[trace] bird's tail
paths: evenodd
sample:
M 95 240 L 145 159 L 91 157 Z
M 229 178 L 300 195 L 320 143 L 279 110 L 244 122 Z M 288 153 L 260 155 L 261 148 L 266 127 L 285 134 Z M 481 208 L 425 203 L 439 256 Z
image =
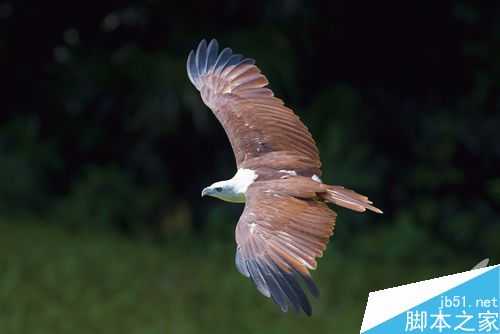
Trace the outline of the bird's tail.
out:
M 329 186 L 328 184 L 326 191 L 322 195 L 322 197 L 326 202 L 335 204 L 355 211 L 362 212 L 366 211 L 367 209 L 377 213 L 383 213 L 381 210 L 372 205 L 373 203 L 366 196 L 359 194 L 352 190 L 345 188 L 341 186 Z

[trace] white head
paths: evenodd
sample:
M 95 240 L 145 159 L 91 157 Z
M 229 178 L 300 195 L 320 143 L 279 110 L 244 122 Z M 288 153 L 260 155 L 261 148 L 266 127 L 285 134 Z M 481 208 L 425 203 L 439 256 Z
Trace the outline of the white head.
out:
M 201 196 L 211 196 L 229 202 L 241 203 L 245 202 L 245 198 L 244 193 L 239 193 L 231 179 L 226 181 L 222 181 L 216 182 L 209 186 L 203 189 Z
M 210 196 L 215 197 L 228 202 L 241 203 L 245 203 L 245 194 L 247 189 L 250 185 L 257 178 L 257 174 L 253 171 L 248 169 L 239 169 L 233 178 L 223 181 L 216 182 L 209 186 L 203 189 L 201 196 Z

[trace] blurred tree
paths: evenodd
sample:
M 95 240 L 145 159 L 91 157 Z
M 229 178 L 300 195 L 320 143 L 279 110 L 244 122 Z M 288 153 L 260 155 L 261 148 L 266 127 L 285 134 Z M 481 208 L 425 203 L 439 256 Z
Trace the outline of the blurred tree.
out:
M 0 147 L 2 155 L 0 195 L 2 212 L 16 210 L 27 213 L 43 213 L 62 223 L 85 224 L 91 221 L 129 231 L 147 229 L 169 233 L 186 230 L 182 224 L 164 222 L 184 220 L 200 229 L 209 220 L 208 228 L 232 230 L 240 209 L 225 207 L 222 217 L 221 204 L 199 200 L 199 190 L 205 185 L 234 173 L 234 159 L 224 133 L 188 81 L 184 66 L 187 53 L 202 38 L 217 37 L 221 43 L 255 59 L 271 81 L 271 88 L 302 116 L 318 143 L 323 157 L 325 179 L 354 187 L 371 196 L 386 213 L 383 217 L 341 215 L 337 240 L 344 248 L 352 245 L 352 235 L 370 235 L 380 230 L 393 229 L 406 239 L 426 243 L 435 238 L 457 250 L 480 252 L 499 248 L 493 236 L 499 232 L 500 190 L 500 147 L 496 138 L 500 118 L 498 94 L 500 83 L 500 6 L 495 1 L 477 2 L 462 0 L 393 3 L 281 1 L 243 3 L 226 0 L 221 2 L 182 2 L 175 6 L 163 1 L 117 3 L 106 1 L 97 4 L 75 3 L 4 2 L 0 7 L 0 60 L 4 93 L 2 101 Z M 364 224 L 375 219 L 385 224 Z M 219 219 L 228 224 L 217 225 Z

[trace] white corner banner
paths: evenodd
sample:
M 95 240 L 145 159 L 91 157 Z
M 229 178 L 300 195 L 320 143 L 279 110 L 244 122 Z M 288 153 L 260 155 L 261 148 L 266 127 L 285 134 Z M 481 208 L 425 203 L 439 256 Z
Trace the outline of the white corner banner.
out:
M 500 265 L 496 265 L 415 283 L 370 293 L 367 304 L 360 333 L 367 334 L 429 333 L 434 334 L 483 333 L 500 334 Z

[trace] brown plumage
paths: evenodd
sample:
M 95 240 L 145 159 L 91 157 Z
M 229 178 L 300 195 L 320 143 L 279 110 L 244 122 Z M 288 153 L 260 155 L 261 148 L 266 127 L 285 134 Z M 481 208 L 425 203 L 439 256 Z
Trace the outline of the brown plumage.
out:
M 188 57 L 187 66 L 189 78 L 199 91 L 204 102 L 213 112 L 224 128 L 232 147 L 238 170 L 252 177 L 237 177 L 240 172 L 232 179 L 224 182 L 229 188 L 227 197 L 215 194 L 213 196 L 238 203 L 238 195 L 243 195 L 246 204 L 236 228 L 236 266 L 241 273 L 252 280 L 260 292 L 278 304 L 283 311 L 287 311 L 290 306 L 297 310 L 302 309 L 306 314 L 311 315 L 311 306 L 305 293 L 299 284 L 302 279 L 313 295 L 320 294 L 308 271 L 317 268 L 316 259 L 322 256 L 334 228 L 336 213 L 329 208 L 328 202 L 360 212 L 367 210 L 381 213 L 367 197 L 340 186 L 331 186 L 321 182 L 321 164 L 317 147 L 309 131 L 292 110 L 286 107 L 267 86 L 268 82 L 253 60 L 232 53 L 231 49 L 226 48 L 219 53 L 217 40 L 212 40 L 209 45 L 203 40 L 195 51 L 191 51 Z M 220 183 L 215 189 L 222 189 Z
M 208 48 L 204 40 L 199 44 L 196 54 L 192 51 L 188 57 L 188 72 L 191 80 L 201 93 L 202 100 L 213 112 L 224 128 L 232 146 L 238 168 L 247 160 L 265 155 L 270 152 L 290 152 L 294 154 L 299 154 L 308 159 L 316 166 L 320 166 L 319 153 L 313 138 L 305 126 L 290 108 L 284 106 L 283 101 L 275 97 L 272 91 L 265 87 L 268 83 L 267 79 L 254 64 L 253 60 L 234 55 L 227 47 L 218 55 L 218 48 L 216 40 L 212 40 Z

